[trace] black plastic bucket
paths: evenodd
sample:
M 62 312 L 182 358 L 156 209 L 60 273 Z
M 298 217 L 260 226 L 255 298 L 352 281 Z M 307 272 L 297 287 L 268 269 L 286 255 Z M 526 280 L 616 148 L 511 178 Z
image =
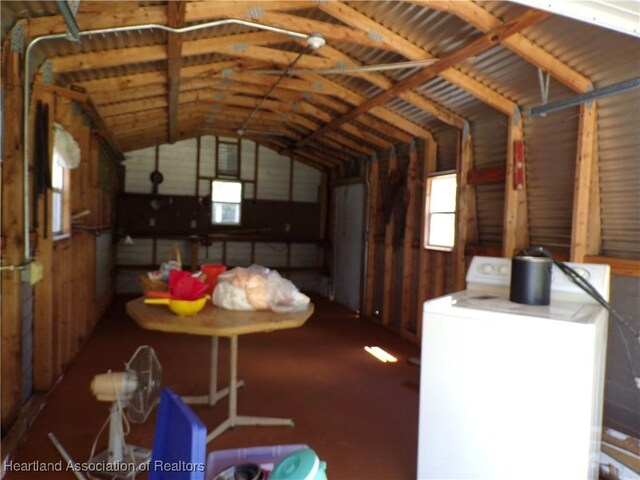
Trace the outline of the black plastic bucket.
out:
M 547 257 L 523 256 L 515 256 L 512 260 L 510 291 L 510 301 L 518 303 L 532 305 L 549 305 L 550 301 L 550 293 L 552 269 L 553 260 Z

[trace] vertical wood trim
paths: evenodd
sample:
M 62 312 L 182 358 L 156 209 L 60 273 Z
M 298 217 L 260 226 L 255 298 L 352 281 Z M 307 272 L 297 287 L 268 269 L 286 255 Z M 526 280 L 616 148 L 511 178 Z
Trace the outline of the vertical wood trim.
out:
M 529 242 L 527 204 L 526 178 L 521 189 L 517 190 L 514 186 L 515 154 L 515 142 L 523 140 L 522 119 L 517 109 L 509 118 L 507 154 L 505 179 L 502 248 L 502 256 L 509 259 L 520 250 L 527 247 Z
M 174 143 L 178 138 L 178 118 L 181 66 L 182 66 L 182 35 L 170 32 L 167 38 L 167 76 L 169 88 L 168 95 L 168 139 L 169 143 Z M 185 25 L 186 2 L 180 1 L 172 0 L 167 3 L 167 19 L 169 27 L 179 28 Z
M 367 274 L 365 282 L 366 295 L 365 308 L 365 316 L 372 317 L 374 306 L 374 295 L 376 271 L 376 264 L 375 260 L 376 244 L 375 238 L 376 232 L 376 226 L 378 221 L 379 201 L 379 162 L 372 158 L 369 162 L 369 190 L 368 192 L 369 200 L 367 243 L 368 241 L 367 254 Z
M 260 144 L 256 143 L 255 153 L 254 172 L 254 179 L 255 183 L 254 185 L 253 200 L 256 200 L 257 198 L 259 183 L 259 161 L 260 157 L 259 152 L 260 148 Z M 217 158 L 217 136 L 216 138 L 216 160 Z M 217 159 L 215 164 L 217 165 Z
M 6 239 L 3 265 L 21 265 L 24 255 L 24 227 L 22 211 L 23 203 L 23 175 L 22 160 L 23 156 L 22 133 L 22 82 L 20 74 L 21 58 L 10 49 L 11 36 L 5 40 L 2 56 L 2 75 L 4 94 L 4 103 L 3 116 L 12 120 L 3 122 L 4 161 L 0 167 L 2 171 L 2 205 L 12 207 L 2 209 L 2 235 Z M 2 385 L 0 397 L 1 407 L 1 426 L 3 432 L 7 432 L 18 416 L 21 402 L 22 371 L 21 349 L 23 305 L 23 288 L 19 271 L 1 271 L 1 316 L 1 373 Z
M 288 201 L 291 202 L 293 201 L 294 171 L 294 161 L 293 156 L 290 155 L 289 158 L 290 163 L 289 168 L 289 175 L 288 196 Z
M 52 274 L 53 262 L 53 245 L 51 231 L 44 232 L 45 224 L 50 231 L 51 221 L 51 192 L 47 190 L 48 201 L 44 202 L 44 196 L 40 196 L 38 203 L 38 260 L 42 265 L 44 274 L 43 279 L 34 286 L 34 316 L 33 337 L 34 341 L 33 366 L 33 381 L 34 391 L 46 391 L 52 386 L 54 378 L 53 351 L 53 323 L 54 319 L 53 300 L 53 285 L 54 279 Z M 52 93 L 39 92 L 39 89 L 34 89 L 34 101 L 40 100 L 49 105 L 49 142 L 47 146 L 50 160 L 52 157 L 54 112 L 54 97 Z M 45 202 L 49 208 L 45 212 Z
M 196 138 L 197 149 L 196 152 L 196 165 L 195 188 L 195 193 L 196 197 L 200 197 L 199 188 L 199 183 L 201 174 L 200 170 L 201 164 L 201 135 Z
M 433 297 L 438 297 L 444 295 L 446 292 L 446 261 L 448 256 L 448 253 L 440 251 L 434 251 L 432 257 Z
M 437 144 L 431 140 L 425 140 L 425 147 L 424 158 L 422 159 L 423 165 L 422 186 L 423 184 L 421 201 L 422 209 L 421 242 L 419 250 L 419 266 L 418 289 L 416 312 L 417 312 L 417 337 L 421 339 L 422 331 L 422 318 L 423 304 L 430 296 L 431 281 L 432 271 L 430 267 L 432 252 L 424 248 L 425 240 L 424 236 L 426 219 L 425 214 L 426 201 L 427 193 L 425 188 L 427 175 L 436 170 L 437 150 Z
M 594 153 L 592 157 L 591 183 L 590 187 L 589 206 L 590 217 L 587 235 L 587 246 L 586 253 L 589 255 L 599 255 L 601 251 L 602 238 L 600 190 L 599 159 L 597 120 L 596 121 L 596 130 L 593 136 L 594 147 L 593 148 Z
M 473 144 L 471 132 L 466 127 L 460 134 L 461 136 L 460 147 L 457 158 L 457 195 L 455 245 L 453 252 L 453 290 L 464 290 L 465 282 L 466 264 L 465 251 L 467 243 L 471 203 L 470 199 L 474 194 L 474 188 L 468 184 L 468 175 L 473 167 Z
M 385 227 L 384 252 L 384 266 L 382 320 L 383 325 L 388 326 L 391 324 L 391 318 L 393 301 L 394 253 L 393 237 L 394 231 L 394 218 L 397 213 L 394 209 Z M 392 149 L 389 154 L 388 169 L 388 175 L 397 167 L 397 161 L 395 149 Z
M 199 270 L 198 254 L 199 252 L 199 241 L 197 240 L 191 240 L 190 257 L 190 261 L 191 271 L 194 272 L 198 270 Z
M 319 238 L 325 241 L 328 221 L 327 214 L 328 216 L 328 176 L 327 172 L 323 170 L 321 174 L 321 181 L 319 194 L 320 212 Z M 327 247 L 324 241 L 318 251 L 318 268 L 325 268 L 326 264 L 326 259 L 328 258 L 327 251 Z
M 592 182 L 592 168 L 594 161 L 594 138 L 596 130 L 597 116 L 596 103 L 592 101 L 589 105 L 583 103 L 580 107 L 577 153 L 575 173 L 575 185 L 573 207 L 571 245 L 570 262 L 583 262 L 587 253 L 587 248 L 590 214 L 589 208 L 590 204 L 590 190 Z
M 401 293 L 402 297 L 401 310 L 401 331 L 404 336 L 414 336 L 414 329 L 415 319 L 411 318 L 411 309 L 412 286 L 414 275 L 414 236 L 416 213 L 417 207 L 420 203 L 416 196 L 418 179 L 417 166 L 417 154 L 415 142 L 410 147 L 407 171 L 407 190 L 409 202 L 407 208 L 406 220 L 404 236 L 403 253 L 402 286 Z

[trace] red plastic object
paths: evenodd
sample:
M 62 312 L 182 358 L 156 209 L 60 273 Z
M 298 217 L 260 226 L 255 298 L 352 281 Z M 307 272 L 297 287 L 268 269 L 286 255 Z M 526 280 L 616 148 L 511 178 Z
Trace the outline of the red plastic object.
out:
M 200 267 L 202 271 L 206 276 L 206 281 L 209 287 L 206 293 L 212 295 L 213 291 L 217 284 L 218 276 L 222 273 L 226 271 L 226 266 L 219 264 L 205 264 Z
M 207 294 L 208 284 L 200 281 L 199 279 L 192 277 L 190 273 L 182 270 L 171 270 L 169 278 L 169 286 L 171 294 L 177 299 L 184 300 L 195 300 L 200 298 Z
M 514 157 L 515 163 L 513 171 L 513 185 L 516 190 L 521 190 L 524 186 L 524 177 L 525 173 L 524 166 L 524 143 L 521 139 L 514 142 L 515 153 Z

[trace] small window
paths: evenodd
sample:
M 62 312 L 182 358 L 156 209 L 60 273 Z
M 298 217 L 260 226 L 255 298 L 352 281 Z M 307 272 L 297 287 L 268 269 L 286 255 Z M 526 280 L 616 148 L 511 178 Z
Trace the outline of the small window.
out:
M 64 209 L 63 205 L 65 172 L 64 168 L 61 166 L 59 158 L 59 152 L 54 147 L 53 152 L 53 156 L 51 176 L 52 198 L 52 234 L 57 235 L 64 233 Z
M 241 221 L 242 182 L 214 180 L 212 183 L 212 224 L 225 225 L 239 225 Z
M 239 143 L 234 143 L 218 141 L 217 148 L 217 169 L 216 173 L 218 176 L 233 177 L 238 178 L 240 170 L 239 159 Z
M 427 180 L 424 247 L 445 250 L 450 250 L 454 247 L 455 235 L 456 183 L 456 174 L 446 174 L 428 177 Z

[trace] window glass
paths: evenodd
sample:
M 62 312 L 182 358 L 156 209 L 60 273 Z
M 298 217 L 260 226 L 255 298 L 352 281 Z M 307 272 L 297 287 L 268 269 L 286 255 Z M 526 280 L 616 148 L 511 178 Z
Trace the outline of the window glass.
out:
M 456 178 L 455 174 L 442 175 L 432 176 L 427 179 L 427 193 L 425 219 L 425 248 L 432 248 L 449 250 L 454 246 L 455 240 L 455 220 L 456 198 Z
M 241 222 L 242 183 L 238 182 L 214 180 L 212 183 L 212 224 L 239 225 Z
M 63 205 L 64 181 L 64 169 L 59 162 L 59 153 L 54 146 L 53 153 L 53 157 L 51 173 L 52 199 L 52 233 L 57 234 L 63 233 L 63 218 L 64 214 Z

